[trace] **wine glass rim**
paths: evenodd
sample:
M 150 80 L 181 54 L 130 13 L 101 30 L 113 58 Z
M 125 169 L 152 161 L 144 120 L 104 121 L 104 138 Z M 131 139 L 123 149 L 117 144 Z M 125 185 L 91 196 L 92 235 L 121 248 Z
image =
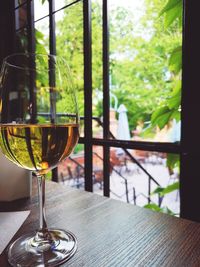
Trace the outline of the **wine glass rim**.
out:
M 55 58 L 58 59 L 58 58 L 63 60 L 63 63 L 64 61 L 66 65 L 67 63 L 64 59 L 63 57 L 51 54 L 32 53 L 26 52 L 28 53 L 24 53 L 22 52 L 20 53 L 13 53 L 7 56 L 3 59 L 3 64 L 8 65 L 10 67 L 16 68 L 22 70 L 31 70 L 35 71 L 41 69 L 36 67 L 35 68 L 25 67 L 20 66 L 20 63 L 19 65 L 11 63 L 10 61 L 9 63 L 9 59 L 15 56 L 34 57 L 33 56 L 39 57 L 43 57 L 55 59 Z M 48 68 L 49 71 L 55 68 Z

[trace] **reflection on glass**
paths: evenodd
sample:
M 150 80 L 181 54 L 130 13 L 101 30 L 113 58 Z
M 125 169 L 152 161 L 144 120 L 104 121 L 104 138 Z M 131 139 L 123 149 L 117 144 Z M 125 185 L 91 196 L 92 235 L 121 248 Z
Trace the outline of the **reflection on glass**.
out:
M 17 165 L 23 168 L 34 172 L 38 179 L 39 205 L 40 214 L 39 227 L 37 231 L 18 238 L 9 248 L 8 253 L 8 260 L 11 265 L 16 266 L 56 266 L 70 258 L 75 253 L 77 246 L 76 238 L 72 233 L 65 230 L 55 229 L 48 229 L 45 214 L 45 175 L 59 163 L 71 154 L 79 138 L 79 119 L 75 93 L 67 64 L 62 58 L 49 55 L 30 54 L 14 54 L 7 57 L 3 62 L 1 73 L 0 117 L 0 144 L 2 151 L 7 158 Z

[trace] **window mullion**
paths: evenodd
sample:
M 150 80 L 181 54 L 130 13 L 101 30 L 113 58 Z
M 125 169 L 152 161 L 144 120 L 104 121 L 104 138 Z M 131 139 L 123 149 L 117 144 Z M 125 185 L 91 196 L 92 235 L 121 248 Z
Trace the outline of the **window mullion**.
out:
M 110 130 L 109 126 L 110 122 L 110 107 L 109 86 L 109 35 L 108 14 L 108 4 L 107 0 L 103 0 L 103 138 L 105 139 L 109 139 L 110 134 Z M 108 146 L 103 146 L 103 167 L 104 189 L 104 195 L 109 197 L 110 193 L 110 147 Z
M 92 176 L 93 172 L 92 141 L 92 85 L 92 53 L 91 42 L 92 44 L 91 37 L 91 0 L 84 0 L 83 3 L 83 10 L 84 36 L 83 40 L 84 44 L 84 118 L 85 116 L 84 125 L 85 147 L 85 188 L 86 191 L 93 191 L 93 181 Z

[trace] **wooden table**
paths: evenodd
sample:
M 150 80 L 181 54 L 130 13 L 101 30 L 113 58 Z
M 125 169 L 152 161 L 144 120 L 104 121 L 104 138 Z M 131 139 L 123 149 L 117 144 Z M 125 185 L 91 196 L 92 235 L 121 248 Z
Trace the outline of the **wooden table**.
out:
M 165 266 L 182 267 L 200 266 L 200 224 L 155 212 L 124 203 L 94 194 L 70 188 L 50 182 L 47 185 L 47 199 L 46 204 L 48 225 L 69 230 L 75 234 L 78 240 L 78 250 L 74 256 L 66 263 L 61 266 L 76 267 L 82 266 L 89 267 L 114 267 L 157 266 L 161 267 Z M 37 211 L 37 197 L 33 196 L 31 200 L 22 200 L 11 203 L 0 203 L 0 211 L 22 210 L 31 209 L 31 214 L 13 239 L 38 227 Z M 9 266 L 6 259 L 5 251 L 0 257 L 0 267 Z

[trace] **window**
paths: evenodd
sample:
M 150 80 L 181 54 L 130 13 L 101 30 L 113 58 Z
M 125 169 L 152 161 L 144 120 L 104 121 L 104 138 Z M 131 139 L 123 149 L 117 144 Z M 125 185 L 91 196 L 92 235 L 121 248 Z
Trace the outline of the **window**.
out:
M 104 0 L 101 1 L 102 9 L 102 70 L 102 103 L 103 111 L 102 116 L 103 120 L 99 121 L 93 115 L 93 106 L 92 81 L 93 77 L 92 60 L 92 55 L 93 51 L 92 44 L 92 24 L 92 5 L 91 1 L 67 1 L 66 5 L 55 7 L 55 1 L 51 0 L 45 4 L 49 11 L 44 14 L 44 19 L 47 19 L 49 24 L 49 44 L 45 43 L 46 47 L 49 52 L 54 54 L 56 51 L 56 27 L 55 23 L 57 15 L 67 9 L 69 11 L 78 7 L 82 10 L 83 40 L 83 81 L 84 91 L 82 92 L 84 100 L 83 116 L 84 126 L 84 134 L 80 139 L 80 144 L 84 146 L 85 160 L 84 159 L 85 181 L 85 189 L 89 191 L 93 191 L 93 180 L 94 176 L 93 163 L 94 159 L 93 154 L 93 146 L 101 147 L 101 155 L 103 159 L 103 175 L 103 191 L 105 196 L 110 196 L 110 170 L 111 166 L 110 157 L 113 147 L 125 149 L 129 154 L 129 150 L 152 151 L 150 152 L 180 154 L 181 175 L 180 179 L 181 183 L 180 189 L 181 203 L 181 216 L 187 218 L 196 220 L 200 220 L 198 189 L 200 184 L 198 174 L 198 164 L 199 158 L 197 149 L 199 145 L 199 141 L 197 128 L 198 120 L 198 99 L 199 94 L 197 89 L 198 83 L 198 74 L 194 62 L 198 66 L 199 50 L 199 42 L 196 35 L 198 22 L 197 8 L 188 1 L 184 1 L 183 48 L 182 105 L 181 118 L 181 142 L 174 143 L 170 142 L 156 142 L 132 140 L 124 140 L 112 138 L 110 131 L 110 122 L 111 118 L 110 109 L 110 104 L 113 100 L 110 94 L 110 65 L 114 55 L 110 58 L 111 45 L 109 36 L 112 36 L 112 32 L 109 28 L 109 19 L 108 2 Z M 15 28 L 16 36 L 11 28 L 9 33 L 10 39 L 14 39 L 15 43 L 20 46 L 16 48 L 10 44 L 4 48 L 1 40 L 1 45 L 3 53 L 0 58 L 17 49 L 26 49 L 29 51 L 35 51 L 35 47 L 39 45 L 35 40 L 34 36 L 38 34 L 34 27 L 43 19 L 41 18 L 34 19 L 34 5 L 37 1 L 15 1 L 15 6 L 10 4 L 1 4 L 5 14 L 9 14 L 9 16 L 4 16 L 0 21 L 13 21 L 7 24 Z M 102 138 L 97 138 L 93 133 L 93 124 L 95 120 L 103 126 Z M 10 10 L 14 10 L 16 16 L 10 16 L 11 12 Z M 54 179 L 57 179 L 56 175 L 57 171 L 54 171 Z M 1 26 L 1 35 L 5 33 Z M 112 70 L 117 75 L 117 68 Z M 24 33 L 24 39 L 20 35 Z M 9 44 L 9 38 L 5 39 Z M 181 5 L 183 1 L 178 1 Z M 21 43 L 17 42 L 19 38 Z

